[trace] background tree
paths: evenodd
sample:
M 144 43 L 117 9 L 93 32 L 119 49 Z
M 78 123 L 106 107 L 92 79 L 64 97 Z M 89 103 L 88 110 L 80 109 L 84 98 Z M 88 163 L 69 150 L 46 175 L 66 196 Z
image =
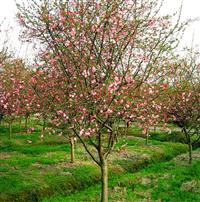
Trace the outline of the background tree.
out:
M 192 55 L 186 55 L 185 58 L 179 59 L 177 60 L 175 65 L 171 65 L 172 74 L 170 78 L 169 88 L 165 96 L 161 97 L 163 98 L 162 102 L 165 103 L 165 107 L 164 111 L 166 112 L 167 117 L 171 120 L 179 127 L 180 127 L 186 138 L 186 143 L 188 144 L 189 158 L 189 163 L 192 164 L 192 145 L 199 141 L 200 137 L 200 78 L 200 66 L 197 59 L 199 57 L 199 53 L 192 53 Z
M 2 101 L 1 99 L 3 113 L 9 125 L 9 130 L 10 138 L 12 133 L 12 128 L 11 126 L 13 121 L 18 114 L 19 116 L 22 107 L 21 104 L 21 95 L 24 88 L 24 77 L 26 73 L 25 65 L 21 59 L 10 59 L 2 64 L 2 70 L 0 76 L 1 83 Z

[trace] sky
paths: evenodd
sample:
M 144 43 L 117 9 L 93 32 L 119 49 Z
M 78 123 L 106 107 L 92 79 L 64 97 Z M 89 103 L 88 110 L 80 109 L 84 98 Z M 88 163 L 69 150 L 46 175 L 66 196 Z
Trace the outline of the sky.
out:
M 22 44 L 19 39 L 19 28 L 15 19 L 15 14 L 16 16 L 17 9 L 15 5 L 15 0 L 0 0 L 0 24 L 3 20 L 4 22 L 4 28 L 11 26 L 13 27 L 13 31 L 9 34 L 8 38 L 11 39 L 9 44 L 11 48 L 15 49 L 17 54 L 18 55 L 24 58 L 29 58 L 32 52 L 32 48 L 26 44 Z M 163 14 L 169 14 L 174 12 L 179 8 L 181 4 L 183 4 L 181 20 L 191 19 L 198 18 L 200 19 L 200 0 L 165 0 L 161 11 L 162 11 Z M 200 31 L 200 20 L 195 22 L 186 30 L 186 31 L 182 39 L 182 47 L 187 46 L 191 47 L 192 46 L 196 48 L 198 50 L 200 50 L 200 39 L 199 35 Z M 5 37 L 5 33 L 3 37 L 2 36 L 1 32 L 0 35 L 0 43 L 3 38 L 6 38 Z M 17 0 L 18 3 L 22 0 Z

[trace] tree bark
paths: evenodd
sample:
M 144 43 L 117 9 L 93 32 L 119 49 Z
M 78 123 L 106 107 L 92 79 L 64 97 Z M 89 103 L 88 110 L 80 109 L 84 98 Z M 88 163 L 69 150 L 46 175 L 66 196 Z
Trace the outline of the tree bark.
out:
M 44 119 L 43 118 L 43 123 L 41 132 L 41 136 L 40 136 L 42 140 L 44 137 L 44 135 L 46 127 L 46 123 Z
M 182 129 L 187 139 L 188 148 L 189 160 L 189 164 L 192 164 L 192 147 L 191 136 L 190 135 L 187 131 L 185 127 L 182 128 Z
M 28 116 L 26 114 L 25 119 L 25 132 L 28 133 Z
M 13 123 L 9 122 L 9 139 L 11 139 L 12 135 L 12 124 Z
M 74 163 L 75 159 L 74 145 L 74 137 L 72 137 L 70 138 L 71 152 L 71 161 L 69 162 Z
M 21 123 L 22 121 L 20 116 L 19 123 L 19 132 L 21 136 Z
M 0 125 L 2 125 L 3 115 L 4 114 L 0 113 Z
M 147 131 L 146 136 L 146 145 L 148 145 L 149 139 L 149 133 Z
M 192 148 L 191 137 L 189 136 L 188 140 L 189 140 L 188 144 L 189 156 L 189 164 L 192 164 Z
M 102 185 L 101 190 L 101 202 L 108 202 L 108 172 L 107 161 L 106 159 L 102 159 L 101 164 L 101 181 Z

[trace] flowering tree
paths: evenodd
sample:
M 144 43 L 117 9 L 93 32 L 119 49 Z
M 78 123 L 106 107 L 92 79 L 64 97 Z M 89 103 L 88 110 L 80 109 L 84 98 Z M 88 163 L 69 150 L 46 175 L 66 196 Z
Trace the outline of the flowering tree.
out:
M 168 88 L 168 84 L 167 83 L 163 83 L 163 81 L 155 80 L 158 82 L 148 82 L 150 83 L 144 82 L 143 84 L 140 88 L 138 94 L 137 92 L 137 96 L 134 97 L 134 102 L 129 103 L 129 110 L 126 110 L 124 115 L 123 118 L 125 123 L 127 123 L 127 127 L 129 127 L 130 123 L 133 123 L 137 125 L 141 128 L 143 129 L 143 133 L 146 138 L 146 144 L 148 144 L 148 140 L 150 127 L 152 127 L 158 124 L 159 123 L 165 123 L 165 119 L 164 118 L 162 109 L 163 105 L 164 104 L 160 102 L 160 99 Z
M 107 159 L 115 144 L 120 120 L 125 120 L 125 116 L 129 116 L 130 121 L 136 120 L 134 114 L 130 114 L 131 108 L 134 107 L 135 111 L 140 111 L 142 105 L 141 101 L 137 105 L 137 98 L 144 83 L 151 83 L 156 75 L 162 70 L 162 61 L 167 60 L 168 54 L 177 44 L 175 35 L 179 33 L 182 26 L 178 23 L 174 26 L 171 25 L 169 16 L 161 17 L 157 15 L 160 8 L 156 0 L 136 0 L 138 1 L 116 0 L 84 1 L 75 0 L 73 1 L 42 0 L 39 4 L 35 1 L 31 1 L 28 5 L 18 5 L 19 10 L 18 19 L 24 30 L 24 34 L 30 39 L 35 38 L 42 44 L 40 58 L 42 69 L 49 75 L 57 75 L 62 78 L 62 85 L 59 86 L 59 93 L 54 97 L 62 101 L 54 106 L 59 114 L 60 119 L 64 119 L 81 142 L 88 153 L 95 162 L 100 166 L 102 175 L 102 188 L 101 201 L 108 201 L 108 182 Z
M 53 92 L 53 90 L 56 91 L 56 87 L 54 85 L 55 78 L 49 78 L 45 72 L 39 69 L 34 72 L 33 73 L 30 80 L 29 81 L 29 85 L 32 90 L 32 100 L 29 107 L 34 109 L 34 113 L 38 113 L 39 116 L 43 123 L 42 122 L 41 138 L 45 137 L 44 136 L 45 130 L 49 112 L 53 110 L 52 106 L 53 107 L 55 105 L 54 100 L 55 92 Z
M 0 79 L 1 77 L 0 83 L 0 124 L 2 120 L 5 112 L 4 106 L 6 101 L 5 91 L 4 93 L 3 89 L 2 76 L 1 76 L 3 71 L 3 65 L 5 62 L 9 57 L 7 51 L 5 49 L 4 47 L 0 52 Z
M 187 141 L 189 154 L 189 163 L 192 164 L 192 145 L 197 141 L 199 141 L 200 137 L 200 79 L 199 81 L 200 75 L 200 66 L 195 57 L 200 55 L 199 54 L 191 58 L 187 57 L 178 61 L 179 65 L 182 68 L 177 69 L 172 67 L 173 71 L 177 71 L 174 78 L 174 72 L 171 78 L 171 83 L 167 93 L 163 98 L 162 102 L 166 103 L 165 104 L 165 109 L 164 109 L 169 120 L 173 120 L 174 123 L 179 127 L 180 127 L 185 135 Z
M 1 70 L 0 78 L 1 82 L 1 110 L 6 118 L 9 124 L 9 133 L 11 138 L 11 136 L 12 130 L 11 125 L 15 117 L 21 113 L 21 107 L 22 109 L 21 101 L 21 97 L 24 87 L 24 79 L 26 72 L 25 66 L 21 59 L 11 59 L 7 61 L 2 63 Z
M 41 137 L 45 136 L 44 135 L 46 122 L 48 118 L 49 125 L 50 124 L 57 129 L 62 131 L 63 136 L 67 138 L 69 140 L 71 147 L 71 163 L 74 163 L 75 158 L 74 149 L 75 139 L 76 139 L 69 129 L 68 128 L 68 123 L 66 114 L 62 111 L 62 106 L 65 101 L 66 80 L 62 75 L 57 72 L 53 71 L 48 71 L 41 70 L 41 66 L 38 66 L 37 70 L 32 74 L 32 78 L 30 79 L 29 84 L 33 90 L 35 94 L 33 99 L 31 103 L 31 107 L 35 109 L 35 113 L 39 114 L 43 121 L 43 125 L 41 133 Z

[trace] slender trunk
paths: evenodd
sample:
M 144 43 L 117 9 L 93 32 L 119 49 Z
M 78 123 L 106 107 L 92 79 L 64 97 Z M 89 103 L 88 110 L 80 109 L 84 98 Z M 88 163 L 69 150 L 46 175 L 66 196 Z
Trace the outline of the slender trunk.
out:
M 43 139 L 45 131 L 46 125 L 46 123 L 44 119 L 43 122 L 41 133 L 41 139 Z
M 11 139 L 12 135 L 12 124 L 13 123 L 9 122 L 9 139 Z
M 1 114 L 0 112 L 0 126 L 2 124 L 3 116 L 2 112 Z
M 28 133 L 28 116 L 26 114 L 25 119 L 25 133 Z
M 149 139 L 149 133 L 147 131 L 146 136 L 146 145 L 148 145 Z
M 188 139 L 189 140 L 188 144 L 189 156 L 189 164 L 192 164 L 192 145 L 190 135 Z
M 29 125 L 31 121 L 31 117 L 29 116 L 28 116 L 28 123 Z
M 20 116 L 19 123 L 19 132 L 21 136 L 21 123 L 22 121 Z
M 189 133 L 188 133 L 186 128 L 184 127 L 183 126 L 182 130 L 184 133 L 187 139 L 188 148 L 189 158 L 189 164 L 192 164 L 192 146 L 191 137 Z
M 31 127 L 32 127 L 31 122 L 31 115 L 28 115 L 27 122 L 28 126 Z
M 116 142 L 118 143 L 119 142 L 118 135 L 116 135 Z
M 101 181 L 102 185 L 101 192 L 101 202 L 108 202 L 108 171 L 107 164 L 107 160 L 103 158 L 101 162 Z
M 156 126 L 154 124 L 154 132 L 156 132 Z
M 71 161 L 69 162 L 74 163 L 75 158 L 74 145 L 74 137 L 72 137 L 70 138 L 71 152 Z
M 99 165 L 101 169 L 101 202 L 108 202 L 108 172 L 107 163 L 107 159 L 105 155 L 103 153 L 102 142 L 101 135 L 99 132 L 98 137 L 98 152 L 100 163 Z
M 125 136 L 127 137 L 128 134 L 129 124 L 127 121 L 125 131 Z

